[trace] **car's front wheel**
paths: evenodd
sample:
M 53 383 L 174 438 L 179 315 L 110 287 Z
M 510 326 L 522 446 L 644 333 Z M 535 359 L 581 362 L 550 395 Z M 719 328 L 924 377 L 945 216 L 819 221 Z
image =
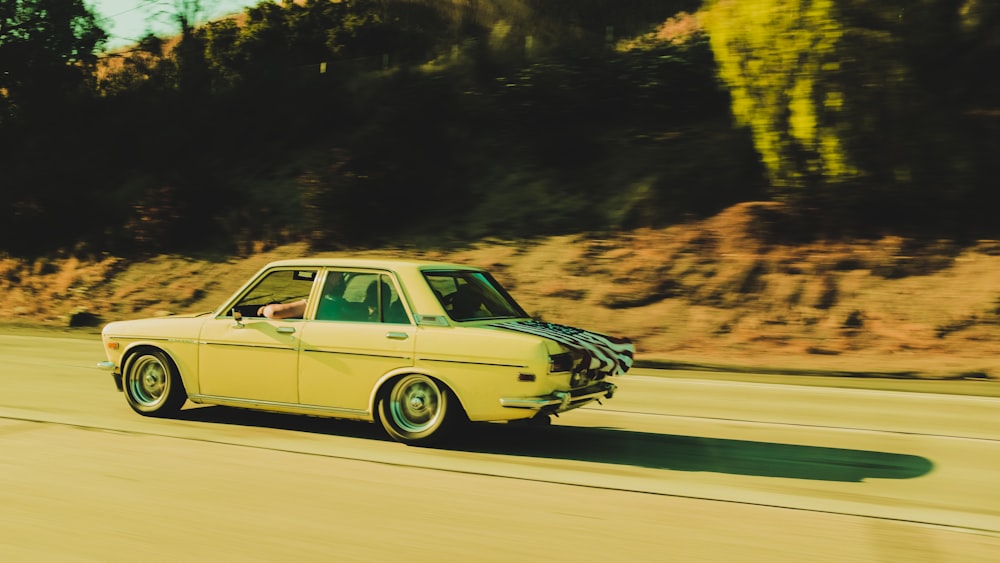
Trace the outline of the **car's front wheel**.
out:
M 378 403 L 378 414 L 385 431 L 395 440 L 412 445 L 431 443 L 441 438 L 443 434 L 461 418 L 461 407 L 449 389 L 432 378 L 421 374 L 409 374 L 401 377 L 390 383 L 388 389 L 381 393 Z
M 165 416 L 178 412 L 183 405 L 187 397 L 180 375 L 173 361 L 161 350 L 147 349 L 138 352 L 131 357 L 127 363 L 123 379 L 123 389 L 129 406 L 138 413 L 147 416 Z

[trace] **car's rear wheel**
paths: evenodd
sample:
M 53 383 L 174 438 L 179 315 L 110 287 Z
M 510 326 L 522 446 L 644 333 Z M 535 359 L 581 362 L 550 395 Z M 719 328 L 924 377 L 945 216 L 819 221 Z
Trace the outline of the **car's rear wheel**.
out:
M 441 438 L 461 417 L 461 407 L 449 389 L 432 378 L 421 374 L 409 374 L 390 382 L 388 389 L 381 393 L 378 403 L 378 412 L 381 423 L 389 436 L 398 441 L 412 445 L 433 443 Z
M 123 389 L 129 406 L 138 413 L 147 416 L 165 416 L 176 413 L 183 405 L 187 397 L 180 375 L 173 361 L 162 350 L 144 349 L 131 356 L 126 365 L 123 381 Z

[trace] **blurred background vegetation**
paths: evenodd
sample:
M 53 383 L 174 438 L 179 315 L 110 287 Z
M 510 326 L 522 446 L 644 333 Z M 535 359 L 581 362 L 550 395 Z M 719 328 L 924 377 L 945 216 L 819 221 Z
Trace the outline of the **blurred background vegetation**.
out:
M 0 13 L 0 253 L 26 257 L 58 251 L 135 255 L 180 251 L 245 252 L 254 245 L 306 240 L 317 248 L 419 244 L 655 227 L 712 214 L 738 201 L 781 200 L 791 212 L 771 226 L 797 236 L 910 234 L 957 238 L 995 235 L 1000 157 L 1000 3 L 984 0 L 309 0 L 296 3 L 261 2 L 238 16 L 198 26 L 199 0 L 175 1 L 176 37 L 147 36 L 133 47 L 105 53 L 106 34 L 82 0 L 4 0 Z

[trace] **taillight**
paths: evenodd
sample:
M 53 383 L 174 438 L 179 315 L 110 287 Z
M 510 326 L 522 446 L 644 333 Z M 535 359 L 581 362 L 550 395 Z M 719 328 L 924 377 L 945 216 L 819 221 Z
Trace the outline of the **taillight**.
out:
M 574 364 L 572 355 L 569 353 L 559 353 L 561 354 L 550 355 L 549 360 L 549 373 L 562 372 L 567 372 L 572 370 Z

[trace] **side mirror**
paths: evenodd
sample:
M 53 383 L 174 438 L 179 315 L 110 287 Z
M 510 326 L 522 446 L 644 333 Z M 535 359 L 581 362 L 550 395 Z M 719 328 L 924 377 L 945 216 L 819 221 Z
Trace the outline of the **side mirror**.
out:
M 233 328 L 242 328 L 245 326 L 242 322 L 243 316 L 235 307 L 232 311 L 232 315 L 234 320 Z

